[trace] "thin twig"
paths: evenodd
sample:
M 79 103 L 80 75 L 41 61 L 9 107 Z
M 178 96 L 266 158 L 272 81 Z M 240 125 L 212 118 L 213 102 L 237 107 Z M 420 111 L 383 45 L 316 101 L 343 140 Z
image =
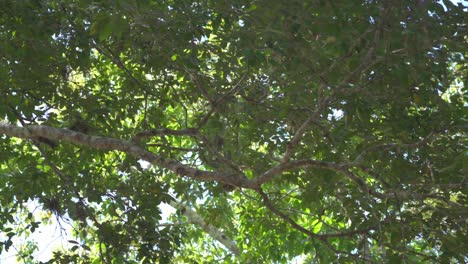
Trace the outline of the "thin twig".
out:
M 406 148 L 411 149 L 419 146 L 429 141 L 430 138 L 434 135 L 435 135 L 435 132 L 431 132 L 425 137 L 421 140 L 417 142 L 408 144 L 389 143 L 374 145 L 367 148 L 362 151 L 355 159 L 352 163 L 357 165 L 361 163 L 365 156 L 372 152 L 381 150 L 385 150 L 393 148 Z

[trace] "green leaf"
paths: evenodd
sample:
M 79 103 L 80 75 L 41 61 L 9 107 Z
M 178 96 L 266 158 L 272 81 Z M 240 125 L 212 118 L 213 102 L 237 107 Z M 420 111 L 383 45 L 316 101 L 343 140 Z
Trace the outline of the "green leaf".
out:
M 467 113 L 466 64 L 466 41 L 460 27 L 466 24 L 464 7 L 450 2 L 392 1 L 383 11 L 380 1 L 216 1 L 3 1 L 0 17 L 0 226 L 5 238 L 0 245 L 4 250 L 14 246 L 24 262 L 38 255 L 30 234 L 58 221 L 70 236 L 70 248 L 58 250 L 47 263 L 125 263 L 217 263 L 290 263 L 295 262 L 346 263 L 368 258 L 370 262 L 411 263 L 464 261 L 465 214 L 461 207 L 466 203 L 466 119 Z M 180 202 L 187 209 L 174 212 L 173 205 Z M 46 139 L 58 143 L 54 148 L 41 143 Z

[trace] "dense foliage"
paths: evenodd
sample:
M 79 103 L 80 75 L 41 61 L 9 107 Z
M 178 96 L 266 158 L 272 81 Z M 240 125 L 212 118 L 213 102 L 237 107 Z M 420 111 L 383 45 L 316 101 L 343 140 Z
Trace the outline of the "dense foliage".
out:
M 15 237 L 29 235 L 52 218 L 73 220 L 75 241 L 70 241 L 69 248 L 55 252 L 49 263 L 287 263 L 294 261 L 333 263 L 365 262 L 370 263 L 464 263 L 468 257 L 467 242 L 467 105 L 467 34 L 465 8 L 450 1 L 346 1 L 211 0 L 197 1 L 158 1 L 8 0 L 0 2 L 0 207 L 1 252 L 12 250 Z M 34 261 L 33 244 L 17 253 L 21 262 Z M 161 211 L 161 203 L 176 207 L 178 212 L 168 218 Z M 42 218 L 24 204 L 33 201 L 41 206 Z

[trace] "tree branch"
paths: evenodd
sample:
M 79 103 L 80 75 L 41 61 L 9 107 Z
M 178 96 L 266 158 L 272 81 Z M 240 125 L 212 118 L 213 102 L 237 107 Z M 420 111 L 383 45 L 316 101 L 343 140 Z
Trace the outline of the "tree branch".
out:
M 322 112 L 332 99 L 338 90 L 342 90 L 348 83 L 352 82 L 355 77 L 360 74 L 366 71 L 376 64 L 379 60 L 374 59 L 375 51 L 375 47 L 372 45 L 366 53 L 359 66 L 357 67 L 350 73 L 345 77 L 342 80 L 336 87 L 334 91 L 328 96 L 319 101 L 316 109 L 312 115 L 304 122 L 296 132 L 292 140 L 288 144 L 284 155 L 282 159 L 283 162 L 288 162 L 291 157 L 296 146 L 297 146 L 310 125 L 312 123 L 316 122 L 320 116 Z M 380 33 L 377 31 L 375 37 L 376 41 L 380 38 Z
M 201 170 L 185 165 L 178 161 L 166 159 L 142 148 L 132 142 L 118 139 L 97 136 L 93 136 L 66 129 L 62 129 L 39 125 L 34 125 L 26 127 L 20 127 L 8 124 L 0 121 L 0 133 L 13 137 L 33 139 L 39 137 L 43 137 L 48 139 L 57 141 L 61 140 L 69 142 L 73 144 L 81 145 L 96 149 L 105 150 L 115 150 L 124 152 L 135 157 L 146 161 L 154 165 L 171 171 L 180 176 L 186 176 L 195 180 L 202 181 L 214 181 L 240 187 L 254 189 L 255 187 L 247 178 L 234 174 L 228 174 L 220 172 L 214 172 Z
M 247 73 L 245 73 L 235 85 L 227 92 L 217 99 L 213 101 L 209 100 L 211 104 L 211 108 L 208 112 L 202 119 L 197 126 L 198 130 L 199 129 L 205 125 L 214 112 L 216 112 L 216 108 L 229 96 L 235 94 L 239 89 L 241 83 L 243 82 L 247 75 Z M 194 80 L 194 82 L 198 87 L 198 82 Z
M 293 152 L 296 147 L 299 143 L 302 138 L 310 125 L 311 124 L 317 121 L 317 120 L 324 109 L 328 104 L 331 99 L 332 96 L 328 96 L 320 101 L 317 108 L 313 114 L 302 124 L 296 132 L 292 139 L 287 145 L 285 153 L 282 159 L 283 164 L 284 163 L 288 162 L 293 154 Z
M 200 227 L 214 239 L 218 241 L 222 244 L 233 253 L 240 258 L 240 250 L 235 242 L 230 238 L 223 232 L 207 222 L 195 211 L 188 206 L 179 201 L 175 200 L 170 202 L 170 205 L 180 211 L 183 215 L 187 217 L 190 222 Z
M 351 236 L 357 234 L 362 234 L 374 229 L 374 226 L 365 229 L 359 230 L 354 230 L 335 233 L 325 234 L 317 234 L 305 228 L 297 223 L 291 218 L 282 212 L 273 205 L 271 201 L 268 197 L 266 193 L 264 193 L 262 189 L 259 189 L 259 193 L 263 200 L 263 201 L 267 208 L 284 220 L 292 225 L 296 229 L 312 238 L 318 239 L 325 242 L 327 238 L 340 237 Z
M 323 241 L 325 238 L 306 229 L 302 226 L 297 223 L 292 219 L 288 216 L 279 210 L 274 206 L 269 198 L 265 192 L 260 188 L 258 191 L 263 200 L 263 202 L 267 208 L 278 216 L 285 221 L 289 223 L 292 227 L 301 232 L 307 235 L 312 238 L 318 239 Z
M 385 150 L 393 148 L 399 148 L 397 147 L 411 149 L 419 146 L 427 142 L 428 140 L 436 133 L 432 132 L 431 133 L 418 142 L 407 144 L 388 143 L 386 144 L 379 144 L 371 146 L 363 150 L 355 159 L 352 163 L 357 165 L 361 163 L 365 156 L 371 152 L 379 150 Z

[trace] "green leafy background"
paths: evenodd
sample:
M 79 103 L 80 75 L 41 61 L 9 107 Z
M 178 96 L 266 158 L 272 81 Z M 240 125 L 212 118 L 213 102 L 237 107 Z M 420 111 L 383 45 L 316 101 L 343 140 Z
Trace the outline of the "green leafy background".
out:
M 322 239 L 312 237 L 299 230 L 269 209 L 258 191 L 238 188 L 228 193 L 217 182 L 199 182 L 156 167 L 143 168 L 135 158 L 118 151 L 106 152 L 62 142 L 54 148 L 23 139 L 0 136 L 0 251 L 12 250 L 12 237 L 30 234 L 53 218 L 73 220 L 75 241 L 70 242 L 70 248 L 55 252 L 49 263 L 287 263 L 300 259 L 308 263 L 450 263 L 464 263 L 467 257 L 466 240 L 467 115 L 466 8 L 448 1 L 144 1 L 24 1 L 0 1 L 0 119 L 11 124 L 40 124 L 60 128 L 83 124 L 88 134 L 128 140 L 141 131 L 163 128 L 175 129 L 198 128 L 202 138 L 172 135 L 151 138 L 142 146 L 166 159 L 173 159 L 199 169 L 223 172 L 239 168 L 248 179 L 253 179 L 279 163 L 293 137 L 308 118 L 318 112 L 295 150 L 292 160 L 311 159 L 342 164 L 360 161 L 348 171 L 374 192 L 368 191 L 339 170 L 323 168 L 294 168 L 261 185 L 273 206 L 314 234 L 356 233 Z M 193 207 L 208 222 L 234 240 L 242 251 L 240 257 L 232 254 L 195 225 L 190 225 L 180 212 L 171 216 L 169 225 L 162 226 L 160 204 L 172 201 L 174 197 Z M 24 204 L 32 200 L 37 201 L 45 216 L 38 220 Z M 21 262 L 34 261 L 34 244 L 18 255 Z

